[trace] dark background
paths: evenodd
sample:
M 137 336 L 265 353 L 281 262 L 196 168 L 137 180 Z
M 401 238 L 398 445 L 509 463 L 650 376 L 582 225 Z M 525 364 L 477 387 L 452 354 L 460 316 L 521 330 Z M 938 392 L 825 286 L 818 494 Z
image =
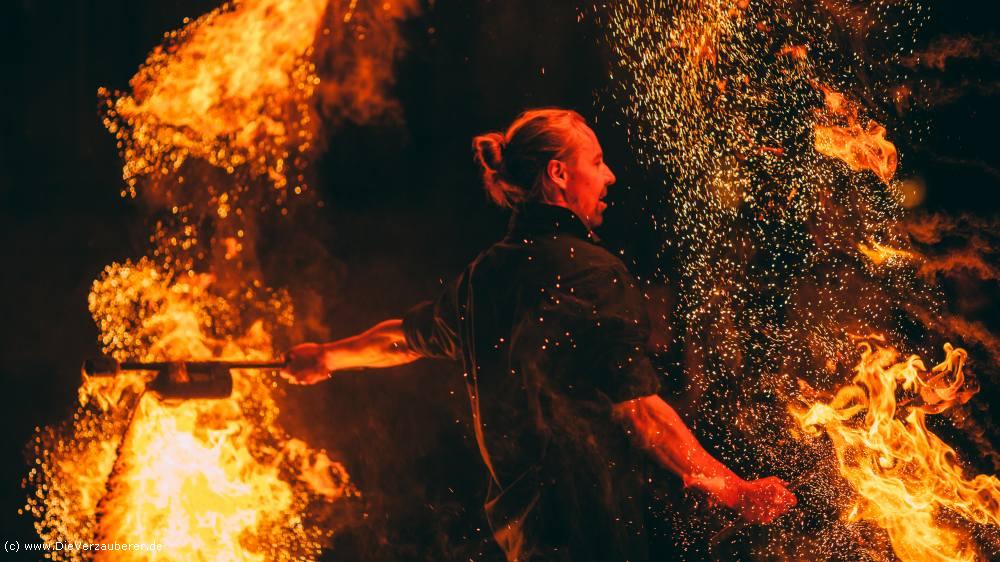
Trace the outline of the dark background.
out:
M 51 2 L 18 0 L 5 3 L 0 31 L 4 55 L 0 96 L 0 248 L 4 273 L 0 279 L 0 370 L 5 395 L 0 473 L 0 525 L 4 540 L 32 538 L 31 520 L 16 514 L 25 496 L 19 485 L 27 467 L 22 451 L 34 428 L 66 419 L 74 408 L 81 359 L 100 352 L 85 297 L 105 264 L 144 255 L 149 228 L 137 204 L 119 197 L 121 164 L 112 138 L 98 123 L 96 88 L 123 88 L 164 32 L 218 5 L 209 1 L 145 2 L 118 0 Z M 606 56 L 593 23 L 578 22 L 578 7 L 571 2 L 440 0 L 404 26 L 409 48 L 398 69 L 396 93 L 403 107 L 403 124 L 363 127 L 347 125 L 330 137 L 315 186 L 326 203 L 313 237 L 319 241 L 316 272 L 331 272 L 324 310 L 333 338 L 349 335 L 426 298 L 504 231 L 506 214 L 488 205 L 479 186 L 469 146 L 472 135 L 504 126 L 524 107 L 550 105 L 570 106 L 595 119 L 594 92 L 606 87 Z M 407 367 L 347 376 L 318 387 L 291 390 L 285 408 L 292 433 L 333 451 L 369 496 L 370 517 L 383 520 L 339 536 L 339 552 L 393 553 L 397 560 L 437 553 L 443 557 L 497 556 L 479 511 L 484 477 L 467 427 L 467 400 L 457 366 L 423 361 Z M 995 52 L 957 64 L 930 78 L 964 91 L 956 100 L 924 110 L 933 134 L 903 147 L 903 172 L 923 176 L 928 189 L 923 209 L 995 217 L 1000 183 L 995 139 L 1000 129 Z M 639 204 L 643 194 L 662 189 L 662 179 L 636 166 L 611 110 L 594 126 L 619 180 L 602 234 L 610 246 L 637 258 L 636 274 L 649 270 L 648 221 Z M 972 2 L 930 2 L 932 22 L 920 35 L 924 45 L 937 36 L 967 34 L 994 37 L 997 9 Z

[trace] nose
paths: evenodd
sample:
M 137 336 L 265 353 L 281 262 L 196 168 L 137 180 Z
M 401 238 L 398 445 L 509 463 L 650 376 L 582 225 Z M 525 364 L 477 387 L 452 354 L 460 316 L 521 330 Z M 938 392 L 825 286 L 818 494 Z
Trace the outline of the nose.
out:
M 610 186 L 616 183 L 616 177 L 609 167 L 605 164 L 605 168 L 607 179 L 606 185 Z

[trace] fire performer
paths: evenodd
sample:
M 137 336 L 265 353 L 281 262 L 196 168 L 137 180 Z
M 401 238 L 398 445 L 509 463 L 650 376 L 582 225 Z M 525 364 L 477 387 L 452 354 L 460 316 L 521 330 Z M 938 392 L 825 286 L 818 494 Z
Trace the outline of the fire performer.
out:
M 507 235 L 476 258 L 436 299 L 416 305 L 401 319 L 387 320 L 359 335 L 324 344 L 305 343 L 290 350 L 285 376 L 297 383 L 312 384 L 329 378 L 332 371 L 401 365 L 425 357 L 463 361 L 476 438 L 490 481 L 485 508 L 494 536 L 509 561 L 544 560 L 632 560 L 646 558 L 641 497 L 642 476 L 630 459 L 629 439 L 682 479 L 685 486 L 696 487 L 751 522 L 768 523 L 794 505 L 797 499 L 776 476 L 746 482 L 705 451 L 675 411 L 657 395 L 660 383 L 645 350 L 650 328 L 641 293 L 623 263 L 602 247 L 592 230 L 602 224 L 607 188 L 615 182 L 596 136 L 577 112 L 559 109 L 540 109 L 523 112 L 506 131 L 476 136 L 473 143 L 488 195 L 497 204 L 514 210 Z

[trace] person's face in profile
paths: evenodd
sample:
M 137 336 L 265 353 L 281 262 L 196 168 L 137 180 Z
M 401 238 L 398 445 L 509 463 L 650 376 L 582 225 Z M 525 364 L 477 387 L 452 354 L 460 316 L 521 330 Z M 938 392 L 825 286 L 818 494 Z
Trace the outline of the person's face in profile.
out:
M 562 190 L 565 206 L 571 210 L 592 230 L 601 225 L 603 221 L 603 213 L 607 206 L 603 200 L 607 194 L 609 186 L 615 183 L 616 177 L 603 160 L 603 152 L 597 137 L 589 127 L 583 127 L 575 137 L 575 146 L 570 156 L 564 163 L 565 167 Z

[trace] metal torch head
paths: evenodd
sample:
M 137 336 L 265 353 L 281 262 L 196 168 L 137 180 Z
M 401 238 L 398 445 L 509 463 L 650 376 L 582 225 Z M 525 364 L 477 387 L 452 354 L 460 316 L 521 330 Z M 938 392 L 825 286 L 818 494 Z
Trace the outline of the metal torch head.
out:
M 160 370 L 148 387 L 152 391 L 157 393 L 161 399 L 169 400 L 174 399 L 217 399 L 228 398 L 232 395 L 233 383 L 233 377 L 228 367 L 207 363 L 171 362 Z
M 233 379 L 230 369 L 234 367 L 233 363 L 207 361 L 201 362 L 178 361 L 143 363 L 139 362 L 120 362 L 110 357 L 99 357 L 85 360 L 81 368 L 85 377 L 111 377 L 118 376 L 123 372 L 143 371 L 157 373 L 147 386 L 147 390 L 154 392 L 163 400 L 205 399 L 218 399 L 230 397 L 233 387 Z

